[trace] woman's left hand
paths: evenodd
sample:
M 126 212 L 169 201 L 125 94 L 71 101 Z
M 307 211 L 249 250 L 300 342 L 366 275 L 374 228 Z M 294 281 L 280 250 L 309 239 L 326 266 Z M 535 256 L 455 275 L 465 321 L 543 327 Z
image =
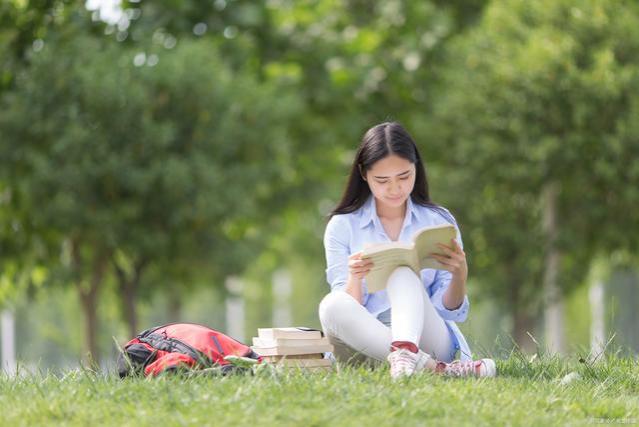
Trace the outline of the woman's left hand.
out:
M 463 283 L 466 282 L 468 271 L 465 253 L 455 239 L 451 239 L 451 247 L 438 243 L 437 245 L 441 250 L 443 254 L 439 254 L 433 253 L 429 255 L 442 264 L 442 268 L 452 273 L 454 279 L 459 280 Z

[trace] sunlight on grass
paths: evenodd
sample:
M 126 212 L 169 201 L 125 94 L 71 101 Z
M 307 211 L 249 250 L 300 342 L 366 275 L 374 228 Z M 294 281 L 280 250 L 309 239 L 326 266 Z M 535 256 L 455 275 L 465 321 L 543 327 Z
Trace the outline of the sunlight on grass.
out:
M 639 367 L 636 359 L 606 357 L 593 364 L 582 363 L 577 359 L 542 356 L 529 360 L 514 353 L 509 359 L 497 361 L 500 376 L 493 379 L 453 379 L 424 374 L 392 383 L 386 366 L 376 369 L 341 367 L 335 372 L 311 373 L 297 370 L 281 371 L 264 367 L 253 374 L 222 377 L 197 375 L 169 376 L 154 379 L 136 378 L 121 380 L 114 374 L 79 369 L 57 375 L 46 373 L 0 378 L 0 406 L 4 422 L 13 425 L 31 425 L 49 423 L 68 425 L 151 425 L 160 423 L 174 425 L 230 424 L 289 425 L 359 425 L 364 421 L 373 425 L 474 424 L 539 424 L 556 425 L 593 423 L 599 420 L 639 421 Z M 563 381 L 570 373 L 572 380 Z

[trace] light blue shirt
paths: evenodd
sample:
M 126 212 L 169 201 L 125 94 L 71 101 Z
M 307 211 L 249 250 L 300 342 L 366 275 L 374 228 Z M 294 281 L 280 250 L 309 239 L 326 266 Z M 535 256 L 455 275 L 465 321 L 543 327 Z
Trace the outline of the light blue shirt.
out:
M 327 281 L 332 291 L 345 291 L 348 274 L 348 258 L 351 254 L 361 251 L 366 243 L 390 242 L 378 216 L 372 194 L 362 207 L 349 214 L 334 215 L 327 224 L 324 237 L 324 243 L 327 264 L 326 273 Z M 447 309 L 443 304 L 442 298 L 450 283 L 453 274 L 445 270 L 423 269 L 420 274 L 425 289 L 438 313 L 444 320 L 451 333 L 452 340 L 456 349 L 460 351 L 460 359 L 469 361 L 472 357 L 468 344 L 455 322 L 462 322 L 466 320 L 469 308 L 469 300 L 466 295 L 460 307 L 452 310 Z M 432 208 L 413 203 L 410 196 L 407 201 L 406 213 L 398 240 L 410 244 L 412 236 L 419 228 L 446 223 L 453 223 L 457 231 L 457 242 L 463 247 L 459 229 L 452 215 L 442 207 L 442 213 Z M 365 278 L 362 285 L 363 304 L 370 313 L 379 318 L 387 318 L 390 305 L 386 290 L 368 294 Z

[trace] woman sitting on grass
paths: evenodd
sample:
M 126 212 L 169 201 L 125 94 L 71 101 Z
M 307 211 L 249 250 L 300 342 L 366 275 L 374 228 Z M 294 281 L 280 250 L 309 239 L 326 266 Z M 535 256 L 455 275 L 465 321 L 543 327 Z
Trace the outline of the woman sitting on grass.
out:
M 467 264 L 458 227 L 452 215 L 444 208 L 431 202 L 424 166 L 416 145 L 406 130 L 396 122 L 378 124 L 366 132 L 355 157 L 343 197 L 331 214 L 324 236 L 327 265 L 326 274 L 331 291 L 319 305 L 319 317 L 324 331 L 334 346 L 336 360 L 344 362 L 389 361 L 391 377 L 395 379 L 423 370 L 455 376 L 495 376 L 495 362 L 490 359 L 472 360 L 470 350 L 456 323 L 466 320 L 469 304 L 466 294 Z M 385 290 L 368 294 L 365 279 L 372 266 L 372 261 L 361 259 L 363 244 L 393 241 L 410 242 L 414 232 L 422 227 L 447 223 L 454 224 L 457 231 L 457 239 L 452 239 L 450 246 L 441 245 L 442 255 L 432 254 L 443 266 L 444 270 L 424 269 L 418 275 L 408 267 L 398 267 L 391 273 Z M 461 360 L 453 361 L 459 349 Z

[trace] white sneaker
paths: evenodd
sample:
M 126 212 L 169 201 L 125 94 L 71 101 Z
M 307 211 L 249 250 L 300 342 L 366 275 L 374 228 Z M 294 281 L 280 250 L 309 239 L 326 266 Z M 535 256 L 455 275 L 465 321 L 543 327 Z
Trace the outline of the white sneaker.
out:
M 426 363 L 431 357 L 426 353 L 420 350 L 416 354 L 406 349 L 399 348 L 393 351 L 386 357 L 390 365 L 391 378 L 394 380 L 401 378 L 403 376 L 410 376 L 417 372 L 425 369 Z
M 444 362 L 438 362 L 437 367 L 435 372 L 448 376 L 459 377 L 468 377 L 472 376 L 477 377 L 496 377 L 496 367 L 495 362 L 491 359 L 486 358 L 474 361 L 463 361 L 457 360 L 448 364 Z

